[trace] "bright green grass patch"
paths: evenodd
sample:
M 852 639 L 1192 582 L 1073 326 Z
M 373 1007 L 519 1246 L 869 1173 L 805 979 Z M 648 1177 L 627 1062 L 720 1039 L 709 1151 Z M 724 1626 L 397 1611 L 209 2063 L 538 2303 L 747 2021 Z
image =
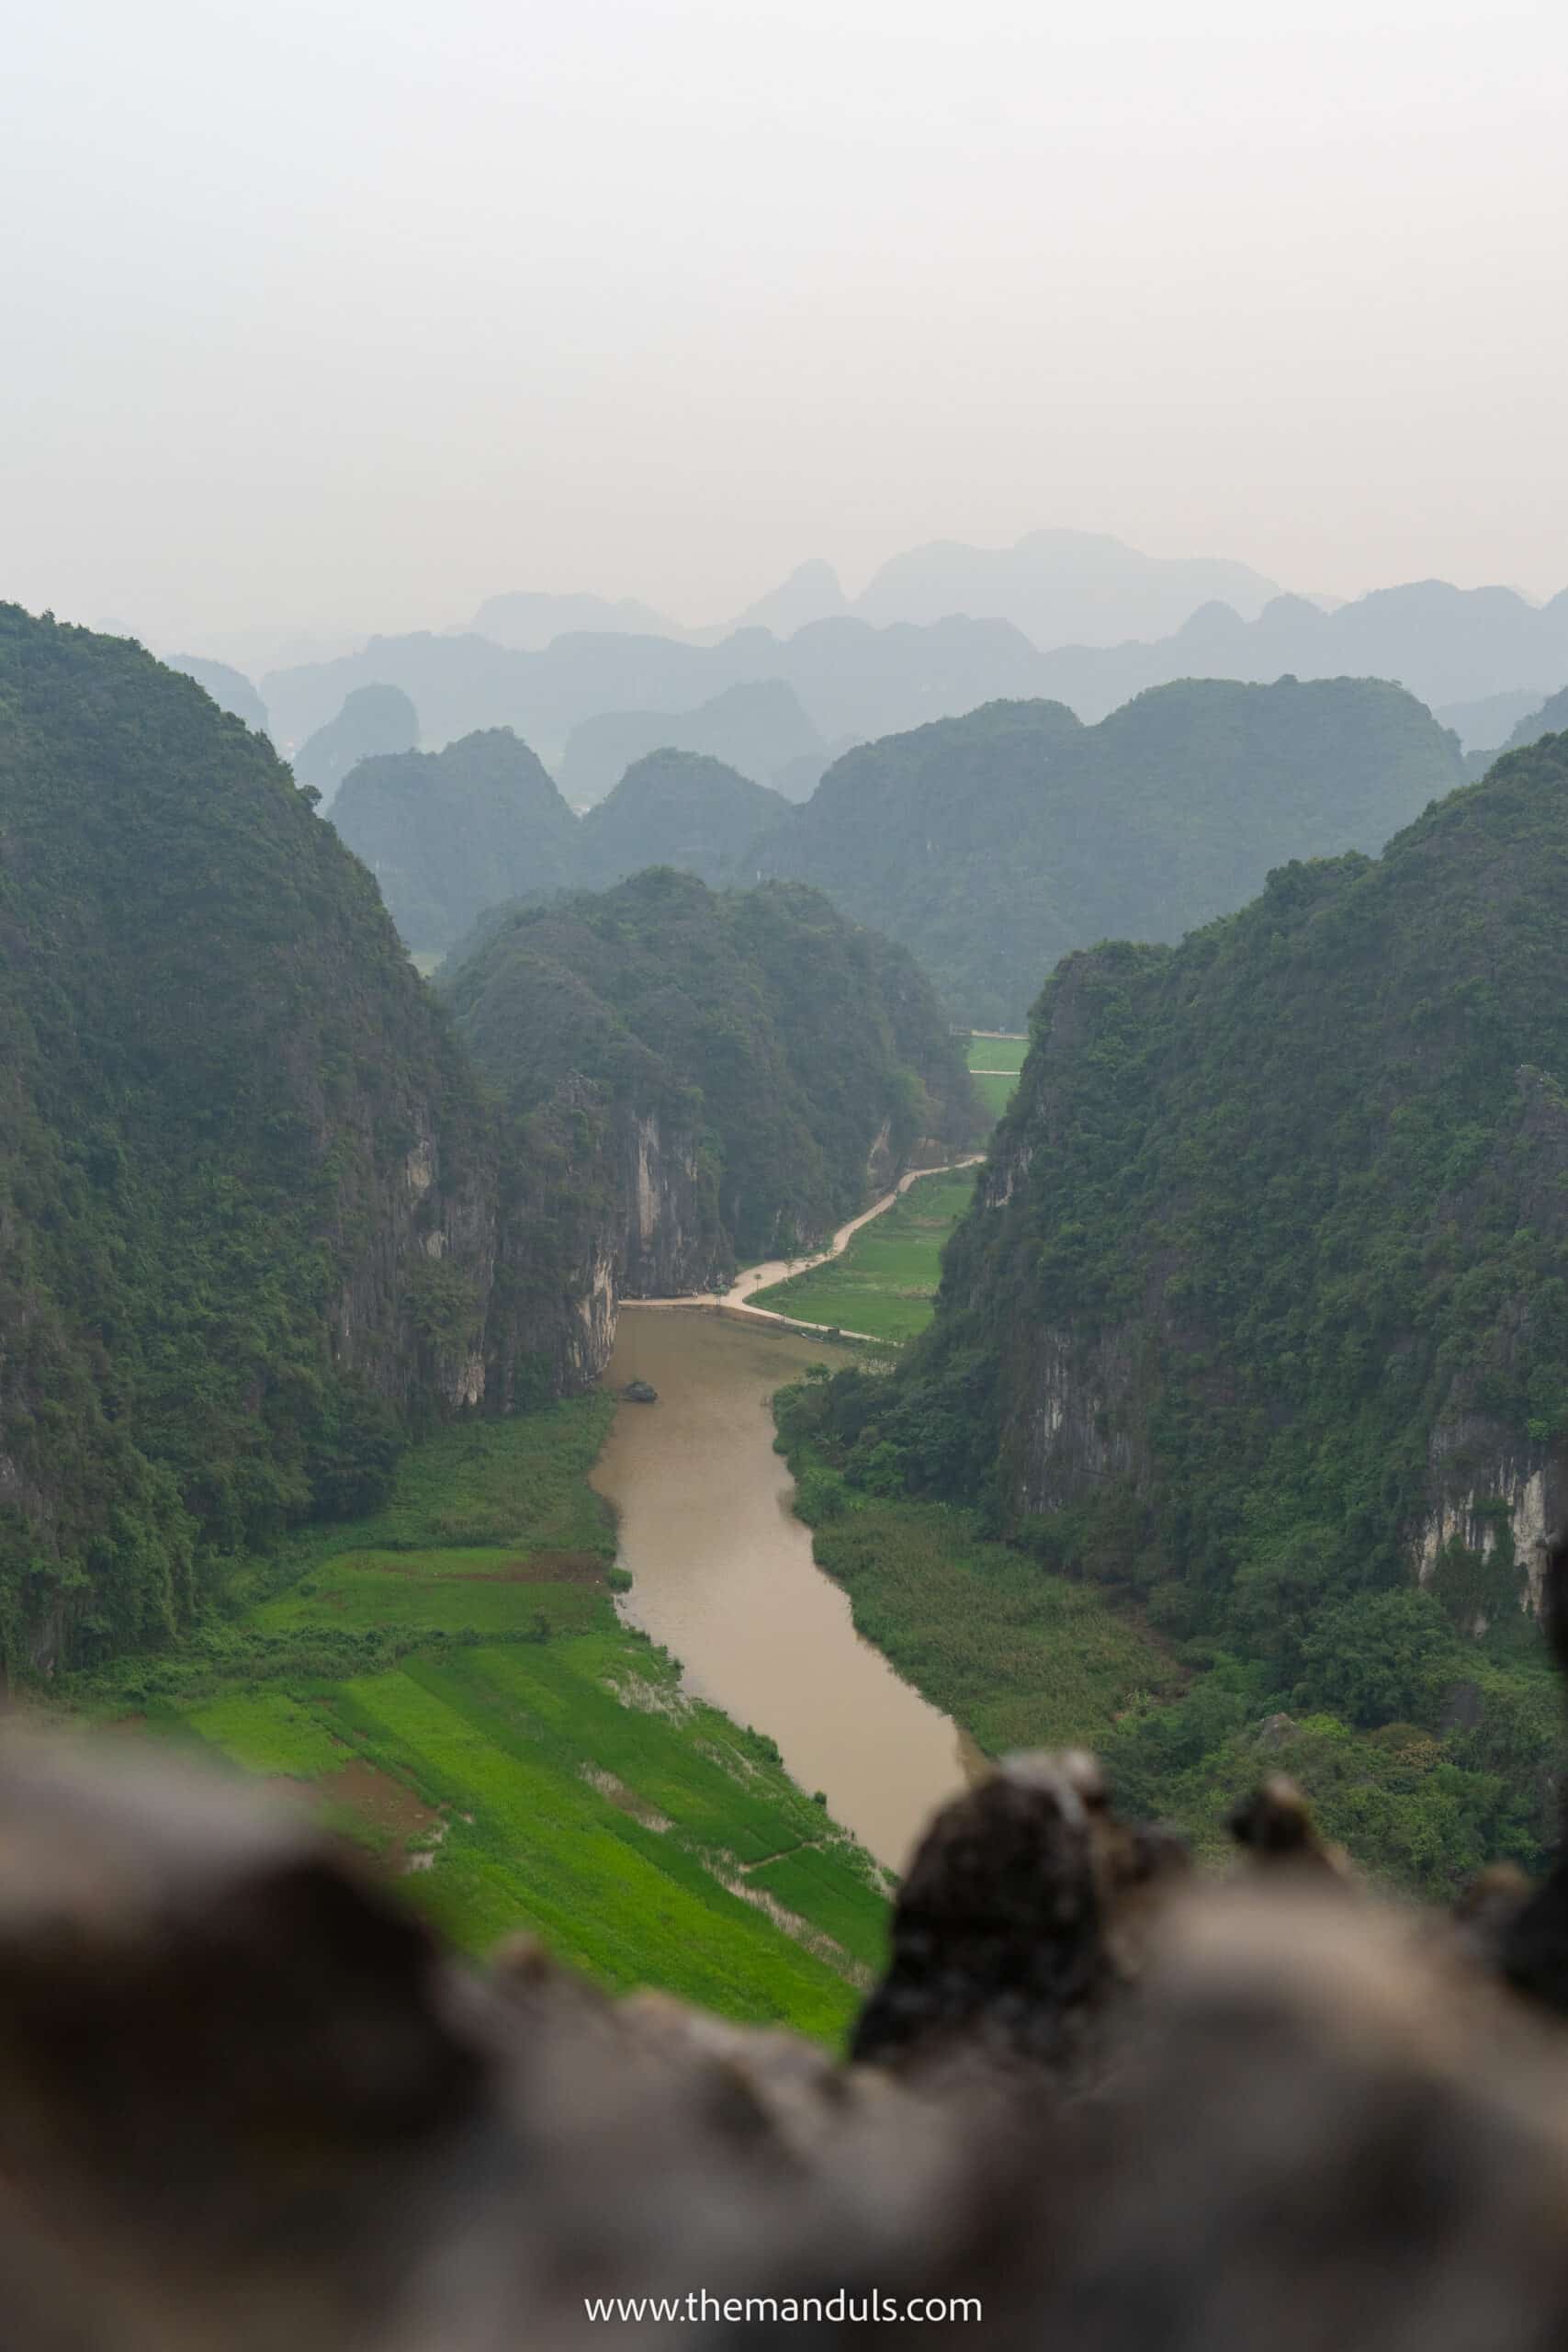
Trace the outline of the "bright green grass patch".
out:
M 468 1420 L 434 1435 L 403 1458 L 392 1501 L 374 1518 L 337 1533 L 332 1549 L 342 1550 L 345 1532 L 355 1549 L 502 1544 L 513 1551 L 591 1551 L 613 1559 L 615 1541 L 603 1504 L 585 1481 L 613 1419 L 615 1400 L 604 1395 L 569 1400 L 502 1420 Z
M 318 1532 L 250 1574 L 254 1605 L 168 1654 L 118 1662 L 72 1694 L 97 1713 L 141 1710 L 149 1731 L 253 1772 L 321 1786 L 322 1819 L 380 1855 L 410 1898 L 470 1951 L 523 1929 L 613 1990 L 651 1983 L 738 2018 L 840 2039 L 886 1940 L 886 1905 L 879 1869 L 783 1771 L 768 1744 L 682 1694 L 677 1665 L 616 1617 L 603 1577 L 615 1549 L 608 1510 L 585 1482 L 614 1406 L 593 1397 L 513 1419 L 451 1429 L 405 1457 L 389 1506 L 357 1524 Z
M 342 1768 L 351 1750 L 329 1730 L 321 1708 L 282 1690 L 238 1690 L 179 1712 L 177 1717 L 201 1742 L 252 1772 L 309 1780 Z
M 996 1038 L 971 1035 L 967 1048 L 968 1067 L 972 1072 L 1020 1072 L 1027 1052 L 1029 1041 L 1026 1036 Z
M 982 1074 L 975 1077 L 973 1081 L 993 1125 L 999 1120 L 1009 1105 L 1018 1082 L 1015 1075 Z
M 321 1623 L 346 1629 L 423 1630 L 454 1634 L 527 1636 L 578 1629 L 593 1621 L 594 1590 L 584 1586 L 514 1580 L 508 1572 L 520 1565 L 516 1550 L 484 1548 L 408 1553 L 353 1552 L 323 1564 L 292 1590 L 257 1607 L 251 1621 L 262 1631 L 277 1632 Z
M 840 1258 L 757 1293 L 753 1303 L 811 1322 L 899 1342 L 916 1336 L 931 1320 L 945 1241 L 968 1205 L 975 1182 L 972 1170 L 931 1176 L 911 1186 L 891 1208 L 860 1229 Z
M 1014 1548 L 980 1538 L 967 1511 L 949 1505 L 868 1501 L 815 1531 L 816 1556 L 849 1591 L 855 1625 L 936 1704 L 953 1713 L 992 1755 L 1022 1747 L 1101 1744 L 1110 1724 L 1147 1699 L 1178 1691 L 1185 1678 L 1137 1621 L 1112 1608 L 1095 1588 L 1051 1573 Z
M 307 1706 L 271 1693 L 242 1694 L 190 1711 L 186 1721 L 207 1744 L 255 1770 L 325 1778 L 356 1758 L 440 1815 L 441 1833 L 427 1867 L 402 1879 L 412 1899 L 463 1945 L 480 1951 L 508 1932 L 536 1932 L 561 1957 L 615 1990 L 654 1982 L 754 2022 L 787 2020 L 829 2038 L 842 2032 L 856 2007 L 858 1982 L 883 1951 L 886 1906 L 867 1860 L 747 1736 L 716 1711 L 683 1701 L 673 1664 L 617 1622 L 601 1596 L 595 1631 L 543 1644 L 412 1655 L 397 1670 L 319 1689 Z M 767 1891 L 802 1919 L 794 1935 L 730 1887 L 750 1884 L 771 1856 L 795 1874 Z M 388 1833 L 371 1823 L 365 1842 L 385 1847 Z M 609 1685 L 642 1700 L 628 1705 Z
M 747 1850 L 787 1850 L 802 1829 L 831 1836 L 822 1815 L 773 1768 L 733 1754 L 728 1766 L 703 1754 L 709 1730 L 735 1741 L 734 1728 L 705 1708 L 666 1716 L 619 1705 L 599 1687 L 595 1668 L 655 1665 L 655 1654 L 622 1634 L 524 1653 L 468 1651 L 344 1688 L 334 1712 L 376 1762 L 412 1767 L 422 1797 L 446 1809 L 447 1836 L 415 1894 L 463 1940 L 481 1944 L 507 1928 L 528 1928 L 607 1984 L 678 1981 L 689 1996 L 756 2019 L 793 2017 L 814 2030 L 837 2030 L 854 2007 L 848 1951 L 833 1964 L 779 1931 L 764 1912 L 727 1889 Z M 886 1912 L 857 1850 L 842 1839 L 819 1853 L 817 1894 L 862 1950 L 879 1950 Z M 648 1685 L 679 1708 L 671 1668 Z

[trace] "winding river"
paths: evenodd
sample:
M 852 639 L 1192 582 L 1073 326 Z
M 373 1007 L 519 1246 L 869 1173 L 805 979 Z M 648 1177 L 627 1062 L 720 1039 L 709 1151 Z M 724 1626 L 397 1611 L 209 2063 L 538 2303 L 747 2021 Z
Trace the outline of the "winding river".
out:
M 635 1579 L 623 1611 L 682 1661 L 691 1691 L 775 1739 L 790 1773 L 806 1790 L 825 1792 L 830 1813 L 886 1864 L 900 1870 L 932 1809 L 986 1769 L 969 1737 L 896 1674 L 881 1654 L 854 1632 L 847 1595 L 814 1564 L 809 1531 L 792 1514 L 789 1470 L 773 1449 L 772 1393 L 829 1351 L 787 1329 L 705 1312 L 632 1305 L 623 1308 L 605 1385 L 645 1380 L 658 1391 L 657 1406 L 622 1402 L 592 1479 L 619 1514 L 619 1559 Z

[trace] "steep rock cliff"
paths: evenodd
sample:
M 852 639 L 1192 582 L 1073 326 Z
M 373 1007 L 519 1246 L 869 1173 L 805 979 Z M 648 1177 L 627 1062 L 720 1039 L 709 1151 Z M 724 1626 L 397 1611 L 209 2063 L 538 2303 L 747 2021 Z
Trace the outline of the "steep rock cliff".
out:
M 1421 1579 L 1471 1632 L 1539 1595 L 1543 1537 L 1568 1502 L 1568 738 L 1556 737 L 1505 759 L 1485 781 L 1439 802 L 1373 861 L 1356 856 L 1278 870 L 1256 903 L 1171 950 L 1113 945 L 1066 958 L 1037 1004 L 1024 1075 L 950 1258 L 935 1330 L 885 1408 L 917 1487 L 992 1488 L 1016 1526 L 1047 1529 L 1071 1552 L 1096 1519 L 1120 1526 L 1127 1574 L 1174 1625 L 1195 1628 L 1306 1620 L 1333 1595 Z
M 582 1329 L 570 1252 L 557 1281 L 528 1220 L 546 1174 L 519 1176 L 510 1149 L 504 1199 L 498 1122 L 445 1018 L 408 963 L 369 878 L 261 739 L 138 647 L 0 608 L 0 1662 L 40 1666 L 156 1635 L 189 1617 L 224 1555 L 314 1513 L 355 1508 L 378 1487 L 401 1432 L 431 1416 L 591 1376 L 603 1359 L 603 1333 Z
M 871 1183 L 891 1180 L 928 1137 L 949 1149 L 973 1134 L 978 1114 L 962 1056 L 917 968 L 903 952 L 843 921 L 815 893 L 787 887 L 716 896 L 694 877 L 661 869 L 556 908 L 517 910 L 494 925 L 446 982 L 461 1037 L 521 1119 L 546 1114 L 578 1137 L 577 1214 L 614 1258 L 615 1286 L 623 1295 L 667 1295 L 715 1288 L 741 1258 L 809 1246 L 863 1204 Z

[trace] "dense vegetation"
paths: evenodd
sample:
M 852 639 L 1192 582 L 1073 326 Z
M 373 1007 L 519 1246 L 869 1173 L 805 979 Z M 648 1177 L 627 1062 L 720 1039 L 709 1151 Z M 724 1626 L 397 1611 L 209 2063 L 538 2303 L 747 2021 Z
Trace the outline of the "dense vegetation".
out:
M 177 654 L 168 657 L 167 666 L 194 679 L 222 709 L 241 718 L 256 732 L 267 732 L 269 714 L 252 681 L 243 673 L 223 662 L 194 655 Z
M 1018 1025 L 1050 967 L 1070 949 L 1111 935 L 1169 941 L 1240 902 L 1280 859 L 1353 847 L 1369 850 L 1463 776 L 1457 744 L 1409 695 L 1372 680 L 1343 680 L 1303 685 L 1284 678 L 1268 688 L 1192 680 L 1147 694 L 1089 729 L 1059 703 L 1007 703 L 852 751 L 828 772 L 814 799 L 759 848 L 758 865 L 814 883 L 851 912 L 911 946 L 953 1011 L 984 1025 Z
M 585 880 L 603 888 L 652 865 L 668 865 L 696 875 L 712 887 L 752 878 L 742 870 L 743 855 L 757 837 L 788 813 L 783 797 L 713 758 L 668 749 L 637 760 L 612 791 L 581 821 L 581 862 Z
M 682 1231 L 695 1266 L 817 1239 L 863 1205 L 873 1176 L 897 1170 L 919 1137 L 964 1143 L 979 1116 L 962 1057 L 919 969 L 902 950 L 843 920 L 818 894 L 791 885 L 714 895 L 696 879 L 661 868 L 599 895 L 509 914 L 493 927 L 449 979 L 457 1027 L 481 1067 L 523 1113 L 577 1087 L 580 1118 L 615 1131 L 636 1120 L 630 1187 L 661 1185 L 664 1224 Z
M 503 1421 L 471 1421 L 439 1433 L 404 1457 L 387 1503 L 370 1519 L 303 1536 L 251 1575 L 254 1589 L 238 1611 L 163 1655 L 130 1657 L 57 1689 L 56 1697 L 99 1717 L 135 1716 L 149 1733 L 290 1782 L 311 1795 L 333 1825 L 376 1850 L 412 1898 L 471 1951 L 524 1929 L 614 1990 L 651 1984 L 734 2016 L 840 2038 L 883 1945 L 886 1911 L 877 1869 L 781 1770 L 773 1743 L 681 1694 L 679 1664 L 616 1619 L 607 1591 L 615 1544 L 608 1513 L 585 1482 L 613 1408 L 592 1397 Z
M 448 1025 L 411 969 L 371 883 L 260 737 L 132 644 L 38 620 L 0 606 L 0 1665 L 13 1669 L 152 1638 L 191 1617 L 225 1555 L 315 1512 L 359 1508 L 389 1475 L 400 1419 L 428 1414 L 458 1392 L 483 1350 L 494 1219 L 490 1125 Z
M 1051 1567 L 1098 1582 L 1145 1615 L 1196 1679 L 1179 1703 L 1134 1713 L 1109 1744 L 1130 1795 L 1213 1829 L 1224 1797 L 1266 1758 L 1308 1781 L 1339 1835 L 1411 1883 L 1446 1885 L 1488 1850 L 1532 1856 L 1552 1823 L 1557 1712 L 1523 1601 L 1534 1536 L 1562 1510 L 1568 1361 L 1568 737 L 1520 751 L 1416 820 L 1374 862 L 1358 855 L 1278 870 L 1257 902 L 1172 949 L 1112 945 L 1066 961 L 1032 1015 L 1033 1047 L 971 1214 L 950 1249 L 937 1323 L 893 1380 L 843 1374 L 792 1429 L 846 1512 L 879 1495 L 951 1498 Z M 989 1655 L 1006 1682 L 1011 1631 L 997 1625 Z
M 346 776 L 333 808 L 333 820 L 345 842 L 372 868 L 400 933 L 412 950 L 446 949 L 467 931 L 483 910 L 502 901 L 570 887 L 580 878 L 581 846 L 578 822 L 533 752 L 505 727 L 471 734 L 434 754 L 417 752 L 364 760 Z

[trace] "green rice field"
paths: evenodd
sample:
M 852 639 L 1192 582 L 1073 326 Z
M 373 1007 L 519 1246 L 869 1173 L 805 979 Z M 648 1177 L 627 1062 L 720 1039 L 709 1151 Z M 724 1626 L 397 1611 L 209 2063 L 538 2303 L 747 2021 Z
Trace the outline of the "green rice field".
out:
M 1006 1110 L 1017 1085 L 1017 1075 L 984 1072 L 974 1075 L 974 1084 L 987 1108 L 992 1125 L 999 1120 Z
M 993 1037 L 972 1035 L 967 1044 L 967 1061 L 976 1087 L 993 1125 L 999 1120 L 1010 1101 L 1028 1046 L 1028 1037 Z
M 1026 1036 L 998 1037 L 972 1035 L 968 1041 L 967 1058 L 971 1071 L 1019 1073 L 1027 1052 L 1029 1040 Z
M 616 1618 L 608 1588 L 615 1544 L 607 1510 L 586 1482 L 614 1406 L 586 1397 L 527 1416 L 446 1430 L 407 1456 L 390 1505 L 369 1521 L 320 1533 L 263 1570 L 242 1614 L 165 1655 L 120 1661 L 74 1694 L 92 1712 L 288 1788 L 379 1860 L 414 1904 L 470 1951 L 524 1930 L 609 1988 L 652 1984 L 744 2020 L 785 2022 L 829 2040 L 840 2038 L 884 1949 L 886 1910 L 883 1873 L 781 1770 L 772 1743 L 682 1694 L 679 1664 Z
M 751 1303 L 811 1322 L 899 1344 L 920 1332 L 931 1317 L 942 1246 L 970 1201 L 975 1170 L 967 1169 L 927 1177 L 913 1184 L 892 1207 L 860 1229 L 839 1258 L 755 1294 Z

